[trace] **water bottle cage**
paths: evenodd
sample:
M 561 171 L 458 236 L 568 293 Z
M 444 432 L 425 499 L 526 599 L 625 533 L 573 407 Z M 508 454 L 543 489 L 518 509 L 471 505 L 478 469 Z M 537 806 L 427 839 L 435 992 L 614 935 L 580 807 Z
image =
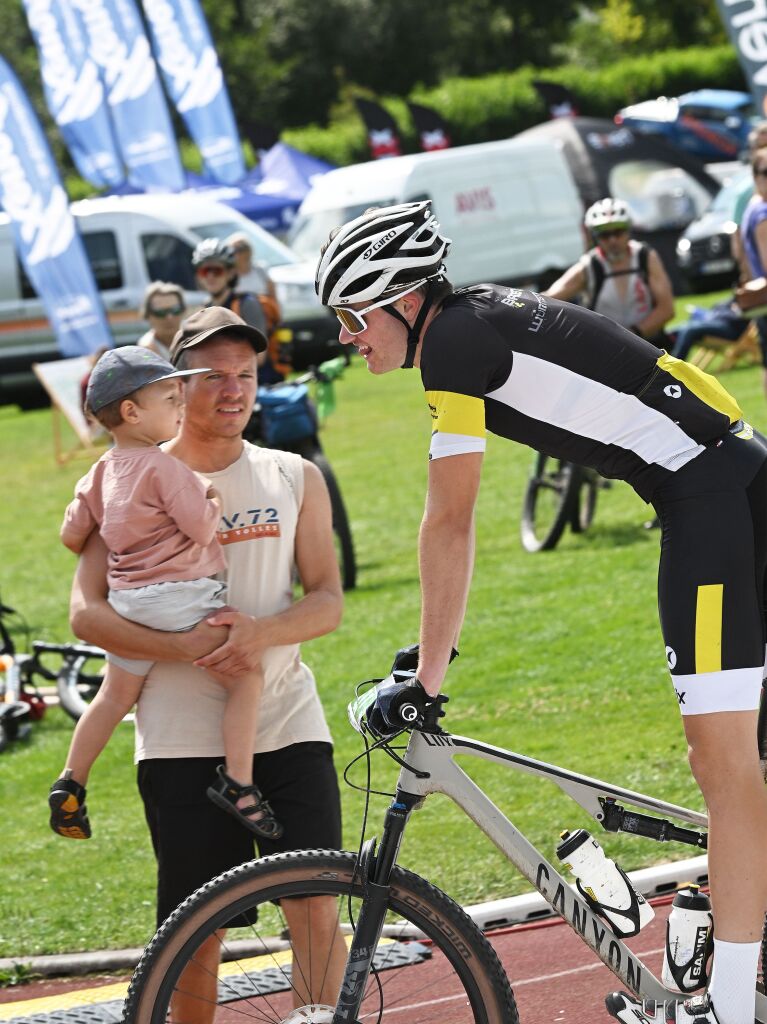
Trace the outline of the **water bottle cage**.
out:
M 641 927 L 640 918 L 640 903 L 645 903 L 644 898 L 636 892 L 629 878 L 617 864 L 616 867 L 626 884 L 627 891 L 630 895 L 630 906 L 626 908 L 613 907 L 596 900 L 581 884 L 580 880 L 576 880 L 576 887 L 578 891 L 593 911 L 603 919 L 618 937 L 623 938 L 631 937 L 639 933 Z M 622 927 L 607 914 L 615 915 L 626 919 L 626 927 Z

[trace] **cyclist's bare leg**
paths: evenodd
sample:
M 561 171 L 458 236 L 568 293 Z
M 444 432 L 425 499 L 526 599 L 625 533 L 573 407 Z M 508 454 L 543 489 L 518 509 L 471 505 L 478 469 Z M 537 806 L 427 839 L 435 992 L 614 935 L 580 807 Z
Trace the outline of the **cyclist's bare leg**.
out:
M 293 952 L 292 978 L 294 1006 L 301 1006 L 311 1002 L 335 1006 L 347 959 L 347 947 L 340 931 L 338 917 L 338 904 L 335 897 L 318 896 L 304 899 L 285 899 L 280 902 L 289 927 Z
M 170 1024 L 213 1024 L 217 1006 L 217 982 L 221 948 L 226 932 L 222 930 L 209 937 L 198 949 L 193 959 L 182 972 L 171 1000 L 171 1011 Z
M 97 693 L 77 723 L 70 746 L 66 764 L 75 782 L 86 786 L 90 769 L 110 738 L 117 726 L 132 709 L 137 701 L 146 677 L 133 674 L 112 663 L 108 663 L 104 679 Z

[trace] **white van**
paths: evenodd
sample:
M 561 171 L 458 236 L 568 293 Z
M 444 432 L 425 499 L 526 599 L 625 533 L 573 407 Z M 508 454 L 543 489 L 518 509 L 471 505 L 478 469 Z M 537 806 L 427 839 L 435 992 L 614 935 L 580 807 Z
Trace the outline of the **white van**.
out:
M 149 327 L 138 314 L 146 286 L 153 280 L 171 281 L 184 287 L 189 305 L 201 305 L 208 296 L 196 289 L 190 254 L 200 239 L 213 236 L 223 238 L 236 231 L 244 231 L 252 241 L 255 258 L 265 264 L 276 286 L 286 325 L 293 329 L 299 366 L 325 358 L 328 344 L 338 337 L 335 318 L 320 305 L 314 290 L 314 269 L 304 266 L 288 248 L 229 206 L 193 195 L 144 194 L 84 200 L 71 204 L 117 344 L 133 342 Z M 32 363 L 61 358 L 43 306 L 16 256 L 10 222 L 6 214 L 0 214 L 0 403 L 37 404 L 41 391 L 31 370 Z
M 582 203 L 562 152 L 549 142 L 510 140 L 447 149 L 440 152 L 384 159 L 335 169 L 319 178 L 302 203 L 287 239 L 296 254 L 316 263 L 320 249 L 334 227 L 363 213 L 368 207 L 430 199 L 442 230 L 453 242 L 447 261 L 448 277 L 457 286 L 486 282 L 544 286 L 583 254 Z

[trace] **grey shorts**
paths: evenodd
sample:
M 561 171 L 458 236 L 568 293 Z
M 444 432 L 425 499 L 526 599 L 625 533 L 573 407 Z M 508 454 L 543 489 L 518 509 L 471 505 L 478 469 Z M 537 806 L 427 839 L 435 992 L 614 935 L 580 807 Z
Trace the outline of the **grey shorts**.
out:
M 211 577 L 188 581 L 159 583 L 142 587 L 108 591 L 108 602 L 120 616 L 138 624 L 162 631 L 176 632 L 190 630 L 200 621 L 226 605 L 226 584 Z M 126 659 L 107 652 L 107 661 L 135 675 L 146 676 L 155 661 Z

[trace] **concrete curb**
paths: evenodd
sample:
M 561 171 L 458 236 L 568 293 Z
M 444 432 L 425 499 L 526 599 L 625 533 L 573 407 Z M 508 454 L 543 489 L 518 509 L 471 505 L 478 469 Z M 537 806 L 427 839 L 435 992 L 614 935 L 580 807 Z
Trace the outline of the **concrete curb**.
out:
M 143 952 L 142 948 L 12 958 L 0 958 L 0 970 L 10 970 L 15 966 L 22 966 L 32 973 L 46 976 L 76 976 L 134 969 Z M 511 926 L 554 916 L 545 900 L 537 893 L 528 893 L 513 897 L 465 907 L 466 911 L 480 928 L 485 929 Z M 706 886 L 708 879 L 706 854 L 694 858 L 651 867 L 628 873 L 636 889 L 646 897 L 651 898 L 669 894 L 685 882 L 690 881 Z M 227 944 L 230 954 L 225 960 L 264 952 L 264 941 L 236 940 Z M 276 938 L 267 942 L 270 951 L 288 948 L 287 940 Z

